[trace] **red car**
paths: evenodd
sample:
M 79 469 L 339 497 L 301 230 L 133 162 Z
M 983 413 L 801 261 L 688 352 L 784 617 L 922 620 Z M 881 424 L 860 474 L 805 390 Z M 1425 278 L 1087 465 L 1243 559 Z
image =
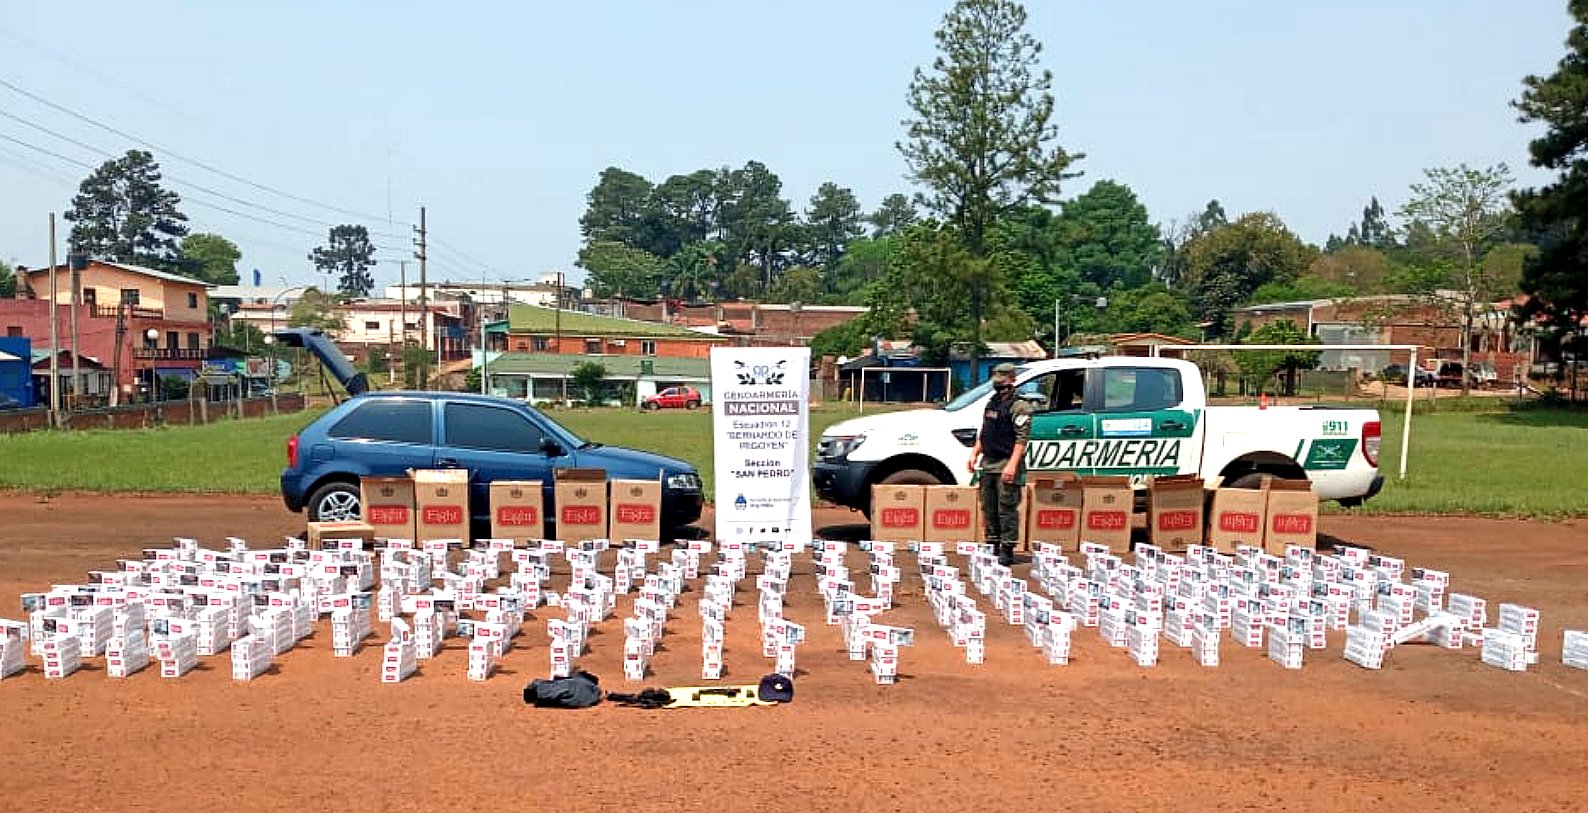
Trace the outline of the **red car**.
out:
M 670 387 L 644 399 L 641 405 L 644 410 L 655 410 L 665 408 L 684 408 L 690 410 L 694 410 L 701 406 L 702 402 L 701 394 L 696 388 L 688 386 Z

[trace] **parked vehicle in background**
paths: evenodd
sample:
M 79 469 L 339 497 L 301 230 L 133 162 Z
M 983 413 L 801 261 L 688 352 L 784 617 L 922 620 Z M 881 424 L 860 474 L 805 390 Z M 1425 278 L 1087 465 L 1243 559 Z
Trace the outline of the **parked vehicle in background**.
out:
M 699 409 L 703 402 L 701 394 L 695 387 L 689 386 L 668 387 L 654 395 L 646 397 L 642 402 L 641 407 L 646 410 L 656 410 L 666 408 L 683 408 L 689 410 Z
M 663 538 L 672 538 L 700 517 L 703 506 L 702 478 L 688 462 L 652 453 L 586 441 L 522 401 L 500 397 L 454 392 L 368 391 L 367 381 L 319 330 L 296 328 L 273 332 L 283 346 L 308 348 L 352 396 L 323 414 L 286 442 L 287 465 L 280 477 L 282 498 L 289 511 L 306 513 L 310 522 L 355 519 L 361 515 L 361 478 L 367 476 L 402 476 L 415 469 L 454 468 L 468 470 L 472 525 L 481 529 L 489 524 L 489 486 L 496 480 L 541 480 L 547 516 L 556 518 L 554 484 L 556 470 L 566 468 L 603 469 L 609 479 L 661 480 Z
M 1407 386 L 1407 370 L 1405 365 L 1399 364 L 1392 364 L 1384 367 L 1379 376 L 1385 383 L 1403 386 Z M 1418 366 L 1415 372 L 1415 387 L 1430 387 L 1435 385 L 1437 380 L 1436 376 L 1433 372 Z
M 0 410 L 9 410 L 22 408 L 22 403 L 16 399 L 4 394 L 0 394 Z
M 1500 382 L 1496 367 L 1492 362 L 1479 361 L 1471 364 L 1468 369 L 1468 376 L 1472 387 L 1483 389 L 1493 389 L 1499 386 Z
M 1464 376 L 1464 367 L 1460 361 L 1441 361 L 1438 366 L 1435 375 L 1436 387 L 1457 389 L 1461 388 Z

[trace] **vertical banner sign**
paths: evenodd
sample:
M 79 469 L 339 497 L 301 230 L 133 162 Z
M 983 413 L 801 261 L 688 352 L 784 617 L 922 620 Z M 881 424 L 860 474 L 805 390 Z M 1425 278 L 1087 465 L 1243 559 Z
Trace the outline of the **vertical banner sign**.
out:
M 808 378 L 810 350 L 804 347 L 758 347 L 754 348 L 712 348 L 710 357 L 712 382 L 716 536 L 721 541 L 808 542 L 812 534 L 808 460 L 809 440 Z

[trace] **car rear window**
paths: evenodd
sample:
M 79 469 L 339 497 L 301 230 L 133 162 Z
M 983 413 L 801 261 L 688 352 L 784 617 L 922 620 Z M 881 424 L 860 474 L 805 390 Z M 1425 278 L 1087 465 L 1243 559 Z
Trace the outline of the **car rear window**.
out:
M 521 414 L 509 409 L 473 404 L 450 403 L 445 408 L 446 445 L 454 447 L 521 453 L 540 453 L 544 436 L 542 430 Z
M 328 434 L 331 438 L 368 440 L 425 445 L 432 443 L 431 407 L 428 401 L 418 401 L 377 398 L 364 400 L 330 429 Z

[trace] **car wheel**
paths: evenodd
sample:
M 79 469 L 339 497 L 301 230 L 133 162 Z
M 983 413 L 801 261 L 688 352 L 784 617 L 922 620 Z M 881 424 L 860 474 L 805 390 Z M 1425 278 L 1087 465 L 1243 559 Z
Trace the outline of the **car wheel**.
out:
M 652 401 L 647 401 L 642 404 L 642 408 L 646 411 L 655 411 L 659 409 L 659 403 Z
M 322 485 L 312 493 L 306 504 L 309 521 L 321 522 L 334 521 L 355 521 L 361 518 L 360 492 L 358 486 L 346 482 L 336 481 Z
M 685 409 L 692 411 L 698 409 L 701 405 L 699 401 L 692 400 L 685 403 Z
M 942 482 L 933 475 L 924 471 L 912 469 L 903 469 L 890 474 L 879 481 L 883 485 L 938 485 Z

